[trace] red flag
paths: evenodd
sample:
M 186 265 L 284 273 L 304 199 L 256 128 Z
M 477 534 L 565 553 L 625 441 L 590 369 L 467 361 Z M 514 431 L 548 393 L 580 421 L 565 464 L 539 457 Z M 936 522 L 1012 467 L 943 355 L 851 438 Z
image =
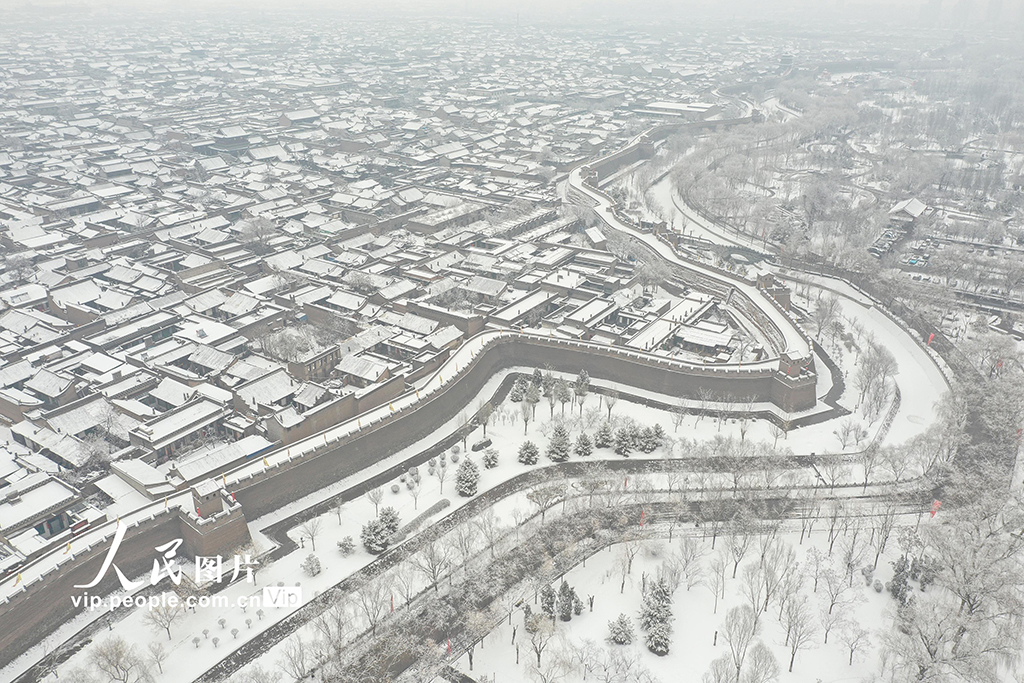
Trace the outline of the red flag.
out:
M 624 489 L 627 488 L 628 488 L 628 477 L 625 477 L 624 482 Z
M 394 612 L 394 602 L 393 595 L 392 593 L 390 600 L 390 611 L 393 612 Z
M 927 345 L 930 346 L 935 337 L 935 334 L 933 333 L 932 332 L 929 336 L 928 340 Z
M 642 527 L 644 523 L 645 513 L 642 509 L 641 511 L 640 520 L 640 526 Z
M 450 640 L 451 639 L 447 640 L 447 650 L 450 655 L 451 652 L 451 644 Z
M 930 517 L 933 518 L 936 514 L 941 506 L 942 502 L 936 499 L 933 503 L 930 514 Z

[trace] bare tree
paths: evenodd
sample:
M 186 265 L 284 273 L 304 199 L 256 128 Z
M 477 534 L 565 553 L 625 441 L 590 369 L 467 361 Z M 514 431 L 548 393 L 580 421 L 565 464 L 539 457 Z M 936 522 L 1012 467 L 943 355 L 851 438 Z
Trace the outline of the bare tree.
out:
M 434 470 L 434 476 L 439 480 L 439 493 L 443 493 L 443 483 L 447 480 L 449 473 L 449 469 L 446 460 L 440 460 Z
M 542 655 L 555 635 L 555 630 L 554 623 L 544 613 L 534 613 L 528 619 L 526 629 L 530 636 L 530 645 L 537 659 L 537 666 L 540 667 L 542 662 Z
M 541 520 L 543 524 L 547 509 L 554 505 L 566 495 L 565 485 L 557 484 L 556 485 L 546 486 L 532 490 L 527 495 L 527 499 L 536 505 L 541 514 Z
M 732 607 L 727 613 L 721 628 L 723 638 L 728 646 L 735 674 L 735 680 L 739 681 L 743 665 L 753 638 L 757 631 L 757 622 L 753 612 L 747 605 Z
M 682 424 L 687 414 L 687 409 L 680 403 L 672 408 L 672 418 L 674 429 L 674 433 L 677 433 L 679 428 Z
M 184 610 L 182 606 L 179 602 L 175 601 L 173 605 L 161 601 L 161 604 L 155 606 L 146 612 L 144 617 L 146 622 L 156 629 L 162 629 L 166 631 L 169 640 L 171 640 L 171 626 L 178 621 L 184 616 Z
M 886 500 L 882 507 L 876 510 L 873 516 L 875 523 L 873 538 L 875 553 L 873 564 L 873 568 L 877 569 L 879 557 L 884 551 L 891 535 L 895 524 L 897 507 L 895 500 L 890 498 Z
M 819 611 L 818 619 L 823 631 L 823 644 L 827 645 L 830 632 L 834 629 L 841 627 L 845 620 L 843 616 L 838 612 L 829 612 L 826 608 L 827 606 L 823 604 Z
M 524 400 L 520 402 L 520 412 L 524 425 L 524 435 L 526 435 L 528 430 L 528 425 L 532 417 L 532 412 L 530 404 L 524 399 Z
M 780 669 L 777 659 L 769 647 L 759 640 L 749 650 L 746 661 L 746 667 L 742 679 L 742 683 L 771 683 L 779 679 Z
M 844 464 L 840 458 L 834 456 L 825 458 L 821 465 L 821 469 L 825 482 L 829 485 L 830 493 L 834 492 L 835 486 L 849 475 L 849 468 Z
M 808 649 L 814 638 L 814 628 L 811 613 L 806 596 L 799 596 L 789 601 L 785 614 L 784 625 L 787 635 L 787 640 L 786 644 L 790 647 L 791 655 L 788 672 L 792 672 L 796 656 L 800 650 Z
M 744 595 L 747 599 L 753 613 L 755 621 L 759 620 L 760 615 L 764 609 L 764 581 L 762 565 L 758 563 L 749 563 L 744 569 L 742 578 L 744 591 Z
M 715 399 L 715 395 L 713 391 L 704 387 L 697 388 L 697 410 L 695 411 L 696 417 L 694 426 L 696 427 L 700 420 L 704 417 L 708 415 L 711 405 Z
M 839 630 L 839 637 L 849 652 L 849 656 L 848 665 L 852 666 L 855 655 L 857 652 L 867 648 L 870 643 L 870 636 L 868 632 L 857 624 L 849 623 L 844 623 Z
M 366 494 L 367 497 L 374 506 L 375 511 L 374 515 L 379 517 L 379 506 L 383 499 L 384 495 L 384 491 L 382 487 L 378 487 L 368 491 Z
M 604 396 L 604 404 L 607 409 L 608 413 L 608 418 L 610 421 L 611 417 L 612 409 L 613 409 L 618 400 L 618 393 L 613 390 L 609 390 Z
M 862 491 L 866 491 L 871 475 L 878 467 L 881 464 L 883 452 L 876 444 L 872 443 L 867 446 L 861 454 L 860 462 L 864 475 Z
M 684 536 L 680 544 L 680 548 L 676 556 L 680 568 L 686 579 L 688 592 L 694 586 L 701 582 L 703 574 L 702 565 L 705 553 L 701 545 L 694 537 Z
M 283 647 L 281 656 L 277 665 L 289 676 L 298 681 L 307 677 L 313 664 L 312 653 L 307 647 L 305 642 L 301 636 L 297 634 L 288 639 Z
M 425 576 L 431 586 L 437 593 L 439 580 L 451 564 L 450 552 L 447 546 L 436 539 L 410 558 L 411 565 Z
M 483 430 L 483 435 L 486 439 L 487 428 L 492 418 L 494 411 L 493 405 L 489 402 L 485 402 L 479 407 L 477 414 L 477 419 Z
M 376 635 L 376 629 L 380 622 L 389 611 L 393 580 L 389 574 L 369 580 L 353 593 L 354 603 L 365 618 L 367 623 L 371 630 L 372 635 Z
M 129 645 L 124 639 L 115 636 L 107 639 L 94 647 L 90 654 L 90 660 L 94 666 L 112 682 L 123 683 L 147 683 L 153 679 L 152 675 L 144 658 L 134 645 Z
M 310 540 L 313 552 L 315 549 L 315 540 L 321 529 L 322 521 L 319 517 L 315 517 L 308 520 L 300 526 L 300 532 L 302 536 Z
M 500 522 L 500 518 L 495 515 L 493 508 L 488 508 L 485 512 L 478 516 L 474 522 L 481 535 L 485 540 L 492 558 L 495 558 L 495 545 L 501 537 L 503 533 L 503 528 Z
M 418 499 L 422 491 L 422 486 L 418 478 L 410 478 L 407 488 L 414 502 L 414 510 L 418 510 Z
M 163 673 L 162 664 L 168 658 L 169 654 L 162 644 L 158 642 L 151 642 L 147 645 L 151 661 L 157 666 L 160 673 Z
M 719 599 L 724 596 L 725 576 L 727 561 L 720 553 L 716 553 L 712 558 L 709 564 L 709 570 L 705 578 L 705 586 L 713 593 L 714 599 L 714 613 L 717 613 L 717 607 Z
M 830 616 L 833 612 L 835 607 L 846 603 L 845 597 L 849 587 L 844 576 L 840 575 L 830 567 L 824 570 L 823 574 L 826 599 L 822 600 L 823 607 Z

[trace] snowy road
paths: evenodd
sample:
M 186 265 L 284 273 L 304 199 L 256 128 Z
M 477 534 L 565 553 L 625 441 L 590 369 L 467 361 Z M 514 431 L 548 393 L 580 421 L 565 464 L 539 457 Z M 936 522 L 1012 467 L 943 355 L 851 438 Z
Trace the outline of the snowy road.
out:
M 579 166 L 570 173 L 569 182 L 573 190 L 584 195 L 596 203 L 598 216 L 612 229 L 628 235 L 644 243 L 665 260 L 677 266 L 718 281 L 743 293 L 758 306 L 781 333 L 784 340 L 783 350 L 797 357 L 804 358 L 811 356 L 811 346 L 794 321 L 781 310 L 769 303 L 755 285 L 737 277 L 728 277 L 719 271 L 679 257 L 670 245 L 659 240 L 655 235 L 642 232 L 618 219 L 612 212 L 612 201 L 603 193 L 595 190 L 583 182 L 582 170 L 585 166 Z

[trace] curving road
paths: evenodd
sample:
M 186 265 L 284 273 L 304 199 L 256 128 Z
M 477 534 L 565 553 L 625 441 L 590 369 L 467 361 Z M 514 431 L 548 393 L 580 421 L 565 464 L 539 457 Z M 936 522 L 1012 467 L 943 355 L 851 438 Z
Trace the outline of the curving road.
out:
M 642 242 L 664 260 L 680 268 L 720 282 L 744 294 L 760 308 L 782 335 L 784 342 L 782 350 L 798 358 L 811 358 L 812 350 L 809 341 L 791 318 L 767 300 L 756 286 L 738 277 L 729 277 L 721 271 L 679 257 L 673 248 L 652 234 L 640 231 L 617 218 L 612 211 L 614 202 L 607 195 L 585 183 L 583 179 L 583 170 L 589 166 L 585 164 L 572 169 L 569 176 L 569 187 L 592 202 L 603 222 L 612 229 Z

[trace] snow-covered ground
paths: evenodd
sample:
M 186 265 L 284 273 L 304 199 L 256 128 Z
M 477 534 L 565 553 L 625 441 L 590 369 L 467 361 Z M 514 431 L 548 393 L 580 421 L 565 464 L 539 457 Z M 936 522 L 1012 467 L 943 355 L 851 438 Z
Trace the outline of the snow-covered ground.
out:
M 571 570 L 565 578 L 585 604 L 583 613 L 568 622 L 555 621 L 556 636 L 542 655 L 541 671 L 550 671 L 559 659 L 577 660 L 571 671 L 561 680 L 570 683 L 584 681 L 579 661 L 580 657 L 596 662 L 614 652 L 632 657 L 661 682 L 700 680 L 714 659 L 729 653 L 723 623 L 730 608 L 750 604 L 743 572 L 760 564 L 757 538 L 745 554 L 734 579 L 729 540 L 720 536 L 713 552 L 710 539 L 703 539 L 698 528 L 678 531 L 672 544 L 665 538 L 650 540 L 637 556 L 622 588 L 624 548 L 612 545 Z M 843 590 L 840 602 L 832 610 L 842 623 L 833 626 L 826 645 L 822 623 L 830 601 L 824 577 L 814 593 L 814 573 L 808 553 L 815 548 L 830 568 L 842 575 L 842 551 L 851 534 L 841 536 L 829 557 L 828 525 L 820 520 L 801 545 L 799 528 L 780 534 L 780 541 L 793 550 L 803 584 L 799 594 L 807 598 L 814 632 L 810 645 L 797 653 L 792 673 L 787 671 L 792 650 L 785 645 L 786 633 L 779 616 L 780 600 L 770 598 L 768 610 L 760 616 L 758 631 L 752 643 L 760 641 L 771 649 L 781 670 L 780 681 L 798 683 L 839 683 L 867 680 L 878 668 L 880 633 L 895 602 L 887 592 L 876 593 L 857 569 L 850 588 Z M 700 556 L 692 578 L 683 578 L 673 597 L 673 630 L 669 655 L 660 658 L 646 649 L 637 621 L 644 583 L 662 574 L 672 557 L 681 553 L 684 538 L 699 546 Z M 474 651 L 473 675 L 480 681 L 532 681 L 537 660 L 523 625 L 522 611 L 517 611 L 510 626 L 506 622 L 487 635 Z M 608 622 L 625 613 L 634 626 L 636 638 L 631 646 L 608 644 Z M 726 563 L 724 595 L 716 604 L 710 587 L 711 561 L 718 554 Z M 893 533 L 872 577 L 886 583 L 892 576 L 891 560 L 900 553 Z M 844 633 L 858 628 L 868 631 L 868 640 L 855 654 L 852 667 Z M 869 547 L 858 567 L 873 563 L 875 550 Z M 456 667 L 469 674 L 468 653 L 459 659 Z M 638 680 L 632 678 L 606 679 L 592 670 L 585 680 Z M 514 625 L 519 652 L 519 663 L 511 637 Z M 592 613 L 588 607 L 588 596 L 595 596 Z M 542 609 L 530 597 L 534 614 Z
M 197 609 L 172 627 L 172 640 L 145 624 L 145 610 L 137 610 L 115 624 L 111 633 L 143 648 L 151 641 L 162 642 L 172 655 L 165 664 L 164 680 L 192 680 L 242 643 L 292 612 L 289 608 L 264 608 L 263 618 L 239 606 L 239 598 L 258 596 L 266 585 L 301 583 L 303 603 L 375 559 L 359 545 L 361 525 L 376 515 L 372 502 L 364 496 L 344 504 L 340 522 L 334 510 L 319 517 L 319 531 L 315 537 L 316 554 L 324 569 L 317 577 L 306 577 L 300 566 L 313 549 L 302 528 L 292 528 L 288 534 L 302 547 L 259 571 L 256 586 L 241 581 L 218 594 L 228 600 L 228 607 Z M 536 408 L 536 418 L 524 428 L 519 405 L 507 401 L 496 409 L 487 433 L 499 454 L 499 467 L 481 470 L 480 493 L 526 471 L 550 464 L 544 453 L 553 424 L 552 412 L 545 399 Z M 742 424 L 736 420 L 719 421 L 714 418 L 687 416 L 676 431 L 672 414 L 620 399 L 611 410 L 614 423 L 630 418 L 645 426 L 659 424 L 671 438 L 669 445 L 646 456 L 635 451 L 632 458 L 660 458 L 692 454 L 691 443 L 708 443 L 730 438 L 740 441 Z M 403 484 L 395 494 L 387 484 L 381 506 L 394 506 L 403 524 L 444 498 L 452 503 L 419 528 L 453 512 L 469 500 L 454 493 L 454 464 L 448 464 L 448 478 L 442 483 L 426 474 L 426 467 L 419 468 L 423 478 L 422 492 L 416 501 Z M 258 530 L 337 493 L 415 452 L 426 444 L 418 444 L 355 476 L 249 523 L 258 547 L 266 551 L 268 542 Z M 582 413 L 554 407 L 554 421 L 564 420 L 574 440 L 581 430 L 592 435 L 608 414 L 603 397 L 592 394 Z M 822 444 L 828 443 L 838 450 L 831 422 L 795 430 L 779 440 L 778 446 L 800 452 L 828 450 Z M 510 527 L 537 508 L 526 499 L 524 491 L 500 500 L 492 509 L 502 527 Z M 529 438 L 542 450 L 540 462 L 534 466 L 519 464 L 515 458 L 521 444 Z M 747 427 L 743 440 L 772 444 L 775 439 L 766 423 L 755 421 Z M 86 664 L 95 642 L 72 657 L 60 670 L 67 671 Z M 356 551 L 346 558 L 338 551 L 337 542 L 350 535 L 356 544 Z M 621 459 L 609 449 L 598 449 L 590 460 Z M 493 377 L 482 393 L 492 392 L 504 374 Z M 2 672 L 0 680 L 11 680 L 17 671 L 13 665 Z M 437 433 L 434 443 L 459 424 L 455 421 Z M 283 644 L 261 659 L 273 663 Z M 468 440 L 469 445 L 483 437 L 479 429 Z M 480 465 L 480 453 L 470 453 L 470 457 Z M 855 469 L 849 475 L 856 481 L 860 475 Z M 212 644 L 213 636 L 221 639 L 216 648 Z M 202 638 L 197 649 L 193 643 L 195 637 Z M 230 634 L 233 628 L 240 629 L 236 638 Z M 227 621 L 223 629 L 217 621 L 222 618 Z M 672 398 L 652 395 L 667 402 Z M 26 657 L 17 670 L 25 669 Z M 508 371 L 528 371 L 525 367 Z
M 845 282 L 832 278 L 801 274 L 799 279 L 819 284 L 819 287 L 794 286 L 796 304 L 813 309 L 813 300 L 823 293 L 839 294 L 840 313 L 848 329 L 855 325 L 891 353 L 896 360 L 898 372 L 894 379 L 902 395 L 901 405 L 883 444 L 900 444 L 925 431 L 936 419 L 936 402 L 948 391 L 948 385 L 938 363 L 941 359 L 925 350 L 908 332 L 877 308 L 869 298 Z M 856 405 L 856 391 L 849 389 L 856 370 L 856 354 L 841 348 L 840 366 L 847 374 L 847 394 L 839 403 L 852 410 Z

